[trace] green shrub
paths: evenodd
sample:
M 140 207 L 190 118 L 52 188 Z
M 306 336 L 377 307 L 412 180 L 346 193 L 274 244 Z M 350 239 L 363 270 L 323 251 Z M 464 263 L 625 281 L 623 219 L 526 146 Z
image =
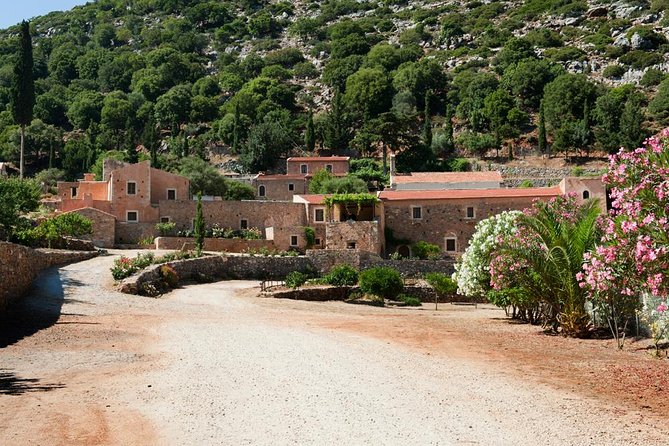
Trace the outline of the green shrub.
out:
M 394 298 L 400 294 L 404 288 L 403 281 L 399 272 L 394 269 L 386 267 L 375 267 L 362 272 L 359 276 L 359 285 L 361 290 L 365 293 L 374 295 L 385 299 L 386 298 L 390 299 Z
M 398 300 L 404 303 L 408 306 L 421 306 L 422 302 L 418 299 L 412 296 L 410 296 L 405 294 L 401 294 L 398 296 Z
M 528 179 L 524 179 L 518 186 L 520 188 L 530 188 L 534 187 L 534 185 L 532 181 Z
M 641 86 L 647 87 L 659 85 L 666 77 L 666 73 L 660 70 L 652 68 L 649 68 L 644 75 L 640 82 Z
M 437 257 L 440 255 L 440 250 L 439 246 L 423 241 L 418 241 L 413 247 L 412 251 L 416 257 L 421 259 L 425 259 Z
M 435 290 L 439 295 L 452 295 L 457 293 L 457 286 L 456 282 L 451 279 L 448 275 L 441 273 L 437 273 L 435 272 L 426 274 L 425 278 L 427 281 Z
M 463 158 L 454 158 L 449 163 L 450 170 L 454 172 L 466 172 L 471 170 L 471 164 L 467 159 Z
M 619 58 L 620 62 L 633 67 L 637 69 L 642 69 L 662 62 L 663 58 L 661 54 L 646 51 L 644 50 L 634 50 L 625 54 Z
M 304 228 L 304 232 L 306 243 L 306 248 L 308 249 L 312 247 L 315 243 L 315 230 L 311 227 L 306 227 Z
M 627 71 L 623 66 L 619 65 L 610 65 L 605 68 L 603 72 L 603 76 L 610 79 L 617 79 L 623 76 L 626 72 Z
M 358 282 L 358 273 L 356 269 L 349 265 L 345 264 L 341 264 L 334 267 L 325 277 L 325 282 L 331 285 L 336 286 L 355 286 Z
M 176 271 L 172 266 L 168 265 L 164 265 L 160 267 L 160 275 L 163 280 L 170 288 L 174 288 L 178 285 L 179 279 L 178 273 Z
M 174 222 L 167 222 L 163 223 L 156 223 L 155 228 L 158 232 L 160 236 L 171 236 L 175 234 L 176 232 L 176 226 Z
M 288 274 L 285 279 L 285 285 L 291 288 L 296 289 L 305 284 L 308 279 L 308 275 L 305 274 L 298 271 L 293 271 Z

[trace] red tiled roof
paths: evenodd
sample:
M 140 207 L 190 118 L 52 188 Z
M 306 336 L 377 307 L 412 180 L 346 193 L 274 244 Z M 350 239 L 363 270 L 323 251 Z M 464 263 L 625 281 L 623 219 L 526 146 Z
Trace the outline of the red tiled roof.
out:
M 489 171 L 485 172 L 413 172 L 407 175 L 394 175 L 392 179 L 394 183 L 398 184 L 417 183 L 454 183 L 477 182 L 488 182 L 492 181 L 499 182 L 503 181 L 501 174 L 497 171 Z
M 303 195 L 293 195 L 294 202 L 304 202 L 310 204 L 323 204 L 324 200 L 327 195 L 323 194 L 307 194 Z
M 321 161 L 327 162 L 328 161 L 348 161 L 351 157 L 337 156 L 333 156 L 329 157 L 290 157 L 286 160 L 289 162 L 291 161 L 298 162 Z
M 561 195 L 561 191 L 558 185 L 554 187 L 538 188 L 515 188 L 491 189 L 441 190 L 417 191 L 410 190 L 406 191 L 393 191 L 387 190 L 379 193 L 379 198 L 386 201 L 421 200 L 438 200 L 461 199 L 486 198 L 514 198 L 553 197 Z
M 292 179 L 297 180 L 304 180 L 305 175 L 299 174 L 272 174 L 268 175 L 262 174 L 258 174 L 256 177 L 257 180 L 288 180 Z

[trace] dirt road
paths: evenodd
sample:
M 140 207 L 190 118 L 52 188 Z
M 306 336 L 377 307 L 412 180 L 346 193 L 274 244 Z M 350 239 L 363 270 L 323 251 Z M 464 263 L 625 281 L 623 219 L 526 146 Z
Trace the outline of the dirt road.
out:
M 665 406 L 642 406 L 584 390 L 560 372 L 546 369 L 510 344 L 493 344 L 490 335 L 506 329 L 514 345 L 522 341 L 513 334 L 530 332 L 528 327 L 509 326 L 500 310 L 447 307 L 442 311 L 378 308 L 343 304 L 287 301 L 256 298 L 252 282 L 228 282 L 184 287 L 158 300 L 124 295 L 113 291 L 108 270 L 113 257 L 104 257 L 47 272 L 11 322 L 2 321 L 0 359 L 0 444 L 80 445 L 107 444 L 408 444 L 554 445 L 669 444 L 661 412 Z M 565 344 L 574 347 L 573 358 L 584 358 L 591 345 Z M 555 346 L 552 338 L 543 337 L 545 347 Z

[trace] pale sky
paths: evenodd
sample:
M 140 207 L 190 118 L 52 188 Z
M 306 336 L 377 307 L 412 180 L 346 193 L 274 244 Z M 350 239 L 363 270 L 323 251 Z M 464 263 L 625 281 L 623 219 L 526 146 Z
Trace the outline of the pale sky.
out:
M 0 28 L 6 28 L 21 22 L 23 19 L 27 20 L 37 16 L 44 15 L 53 11 L 61 11 L 68 10 L 77 5 L 83 5 L 94 0 L 2 0 L 0 8 Z

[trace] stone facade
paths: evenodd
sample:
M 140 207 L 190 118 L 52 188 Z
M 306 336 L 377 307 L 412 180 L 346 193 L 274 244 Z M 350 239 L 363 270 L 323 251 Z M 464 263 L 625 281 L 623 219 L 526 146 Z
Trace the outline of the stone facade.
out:
M 205 238 L 204 243 L 204 251 L 225 252 L 241 253 L 253 249 L 266 248 L 272 250 L 276 249 L 273 240 L 255 240 L 237 239 L 215 238 Z M 155 239 L 156 249 L 171 250 L 180 250 L 184 248 L 188 250 L 194 249 L 195 245 L 195 240 L 191 237 L 158 237 Z
M 307 189 L 308 177 L 301 175 L 270 175 L 258 174 L 252 181 L 257 200 L 268 200 L 291 201 L 294 194 L 303 194 L 307 193 Z
M 32 282 L 42 270 L 54 266 L 75 262 L 92 258 L 98 255 L 97 251 L 63 251 L 28 248 L 20 245 L 4 242 L 0 242 L 0 277 L 3 281 L 0 285 L 0 311 L 4 310 L 30 289 Z
M 379 221 L 348 221 L 344 222 L 330 222 L 326 223 L 325 239 L 326 241 L 326 249 L 331 250 L 356 249 L 381 254 L 384 248 L 384 235 Z
M 287 168 L 286 170 L 288 175 L 294 174 L 307 175 L 312 175 L 319 170 L 326 169 L 335 175 L 346 175 L 349 171 L 349 157 L 334 156 L 330 157 L 289 157 L 286 162 Z
M 546 190 L 530 189 L 480 191 L 480 193 L 456 194 L 431 197 L 422 192 L 401 193 L 396 191 L 393 195 L 381 193 L 385 209 L 385 227 L 392 231 L 392 241 L 388 241 L 386 253 L 405 250 L 410 254 L 411 246 L 420 240 L 439 246 L 446 256 L 456 256 L 465 250 L 478 222 L 491 216 L 510 210 L 521 210 L 530 206 L 536 198 L 549 199 L 560 194 L 559 188 L 547 188 Z
M 290 202 L 258 201 L 203 201 L 203 215 L 207 228 L 215 224 L 222 228 L 242 229 L 244 224 L 249 228 L 256 228 L 260 229 L 264 238 L 273 241 L 278 250 L 288 250 L 292 248 L 306 249 L 306 241 L 304 228 L 306 224 L 303 205 Z M 169 202 L 161 201 L 159 208 L 162 216 L 167 217 L 176 224 L 177 230 L 192 229 L 193 221 L 196 211 L 196 201 L 177 201 Z
M 90 207 L 87 207 L 70 212 L 75 212 L 91 220 L 93 224 L 93 234 L 81 237 L 92 241 L 95 246 L 106 248 L 113 247 L 115 243 L 116 227 L 116 218 L 112 215 L 101 210 Z

